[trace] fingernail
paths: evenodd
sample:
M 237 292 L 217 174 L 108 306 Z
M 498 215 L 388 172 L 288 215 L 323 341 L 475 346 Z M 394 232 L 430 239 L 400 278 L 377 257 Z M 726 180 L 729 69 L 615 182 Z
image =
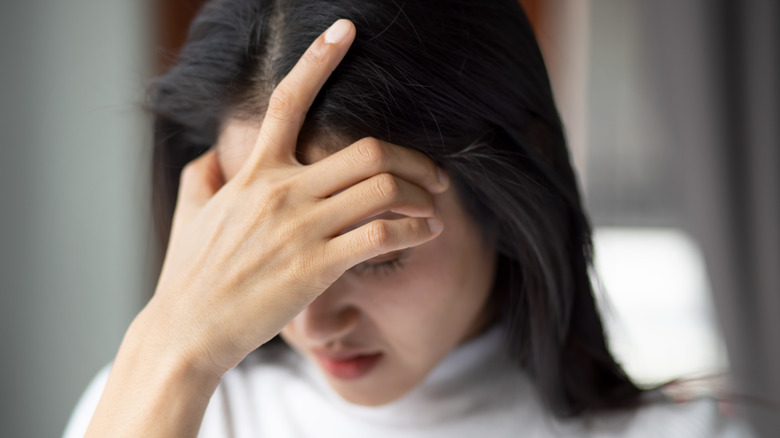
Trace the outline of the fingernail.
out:
M 439 233 L 443 228 L 443 223 L 440 219 L 436 218 L 428 218 L 427 220 L 429 227 L 430 231 L 433 233 Z
M 327 31 L 325 34 L 325 42 L 329 44 L 334 44 L 339 42 L 344 39 L 349 32 L 350 28 L 349 21 L 344 19 L 340 19 L 333 24 Z
M 446 187 L 449 183 L 449 178 L 447 174 L 443 169 L 439 167 L 438 170 L 438 178 L 441 185 Z

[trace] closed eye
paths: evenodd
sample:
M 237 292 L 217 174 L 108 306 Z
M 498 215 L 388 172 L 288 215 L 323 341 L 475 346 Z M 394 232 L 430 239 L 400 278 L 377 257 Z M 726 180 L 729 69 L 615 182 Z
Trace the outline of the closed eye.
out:
M 360 275 L 369 275 L 374 276 L 389 275 L 402 268 L 403 268 L 404 262 L 406 255 L 405 251 L 396 251 L 373 258 L 354 266 L 349 270 Z

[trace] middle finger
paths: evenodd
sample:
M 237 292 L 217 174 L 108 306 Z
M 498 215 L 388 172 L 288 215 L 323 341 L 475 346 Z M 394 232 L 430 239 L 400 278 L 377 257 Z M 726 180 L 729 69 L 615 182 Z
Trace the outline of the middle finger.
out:
M 337 235 L 349 226 L 366 219 L 389 211 L 406 216 L 427 218 L 436 216 L 436 212 L 433 197 L 427 190 L 387 173 L 382 173 L 359 183 L 333 196 L 321 201 L 320 206 L 322 210 L 321 223 L 326 224 L 329 228 L 328 232 L 333 235 Z
M 368 137 L 361 140 L 307 167 L 302 176 L 307 182 L 311 195 L 324 198 L 380 173 L 389 173 L 426 189 L 432 193 L 440 193 L 446 191 L 449 185 L 449 179 L 446 173 L 427 156 L 417 151 Z

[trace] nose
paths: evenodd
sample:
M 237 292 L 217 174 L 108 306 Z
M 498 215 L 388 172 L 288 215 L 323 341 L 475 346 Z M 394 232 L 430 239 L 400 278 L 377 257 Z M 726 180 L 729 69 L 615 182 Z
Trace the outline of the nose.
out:
M 300 331 L 313 346 L 325 346 L 345 337 L 357 327 L 360 317 L 360 310 L 347 299 L 347 286 L 340 278 L 326 290 L 295 318 L 295 323 Z

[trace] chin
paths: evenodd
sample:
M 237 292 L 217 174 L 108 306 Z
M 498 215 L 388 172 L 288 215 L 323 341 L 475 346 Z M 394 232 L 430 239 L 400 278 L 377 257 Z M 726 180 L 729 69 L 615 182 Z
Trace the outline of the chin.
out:
M 377 389 L 376 385 L 362 385 L 355 382 L 346 383 L 342 382 L 334 382 L 329 379 L 328 381 L 332 389 L 336 392 L 346 401 L 352 404 L 369 407 L 376 407 L 391 403 L 401 398 L 411 390 L 411 388 L 401 388 L 397 387 L 389 388 L 390 385 L 382 385 L 383 387 Z

